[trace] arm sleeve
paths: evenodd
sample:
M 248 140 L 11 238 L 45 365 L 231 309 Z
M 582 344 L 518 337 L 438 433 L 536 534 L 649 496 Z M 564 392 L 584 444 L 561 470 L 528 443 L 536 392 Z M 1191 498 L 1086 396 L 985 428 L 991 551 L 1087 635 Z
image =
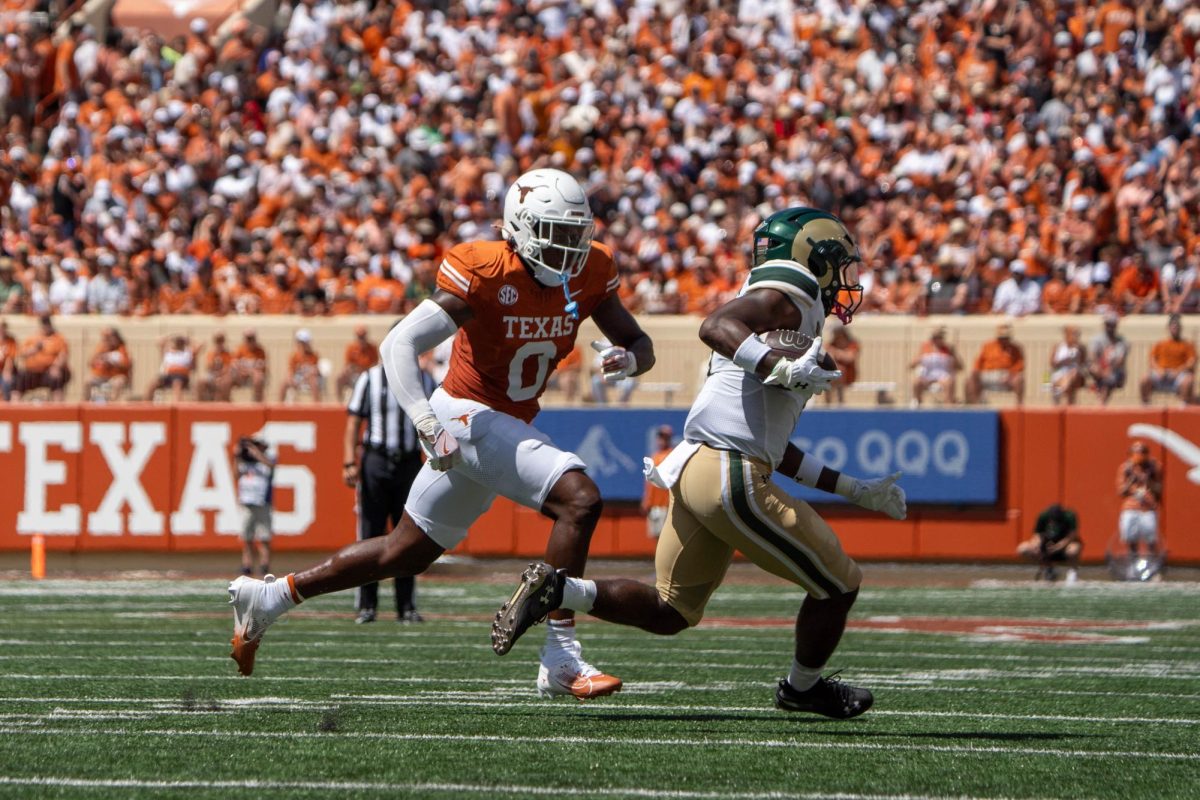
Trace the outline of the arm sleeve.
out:
M 403 410 L 415 424 L 421 417 L 433 414 L 425 392 L 426 384 L 417 360 L 420 354 L 432 349 L 455 333 L 458 327 L 448 313 L 433 300 L 428 299 L 423 302 L 391 330 L 380 346 L 380 355 L 390 390 Z

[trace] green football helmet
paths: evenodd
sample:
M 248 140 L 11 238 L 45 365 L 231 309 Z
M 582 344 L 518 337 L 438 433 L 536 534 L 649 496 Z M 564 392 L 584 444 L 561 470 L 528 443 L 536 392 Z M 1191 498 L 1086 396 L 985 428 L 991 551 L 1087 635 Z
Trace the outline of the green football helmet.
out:
M 793 207 L 775 213 L 765 219 L 754 231 L 753 268 L 774 259 L 797 262 L 810 271 L 817 281 L 825 315 L 834 314 L 842 323 L 849 323 L 862 301 L 863 288 L 859 280 L 858 265 L 863 260 L 850 232 L 838 217 L 830 213 L 808 207 Z

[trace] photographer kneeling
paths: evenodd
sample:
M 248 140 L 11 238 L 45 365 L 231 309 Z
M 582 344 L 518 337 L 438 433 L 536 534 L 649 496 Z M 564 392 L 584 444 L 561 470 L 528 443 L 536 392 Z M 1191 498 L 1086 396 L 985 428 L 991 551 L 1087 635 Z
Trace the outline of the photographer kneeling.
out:
M 1078 568 L 1082 547 L 1078 531 L 1078 523 L 1075 511 L 1053 503 L 1038 516 L 1033 535 L 1017 547 L 1018 555 L 1039 562 L 1039 569 L 1036 579 L 1056 580 L 1055 564 L 1065 564 L 1067 568 L 1066 583 L 1073 583 L 1078 580 Z

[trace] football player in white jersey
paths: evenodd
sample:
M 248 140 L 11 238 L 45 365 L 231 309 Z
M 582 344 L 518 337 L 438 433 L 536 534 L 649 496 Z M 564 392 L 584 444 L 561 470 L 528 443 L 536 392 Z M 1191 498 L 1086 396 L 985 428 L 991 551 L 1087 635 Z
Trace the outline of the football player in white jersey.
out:
M 657 546 L 655 587 L 624 579 L 585 581 L 548 568 L 526 571 L 519 589 L 496 615 L 493 631 L 510 641 L 559 605 L 658 634 L 672 635 L 699 623 L 708 600 L 723 579 L 735 549 L 766 570 L 804 588 L 808 594 L 797 616 L 795 653 L 790 672 L 776 687 L 775 706 L 786 711 L 806 711 L 844 720 L 867 711 L 874 700 L 870 692 L 821 675 L 840 640 L 862 577 L 858 565 L 846 555 L 833 531 L 808 504 L 792 497 L 771 480 L 773 471 L 899 520 L 906 516 L 906 499 L 895 475 L 871 480 L 857 479 L 827 467 L 788 442 L 801 412 L 810 397 L 826 390 L 841 372 L 823 367 L 820 336 L 827 314 L 849 323 L 862 297 L 857 275 L 860 253 L 847 229 L 835 215 L 809 208 L 791 208 L 770 216 L 755 231 L 754 265 L 740 293 L 701 324 L 700 338 L 714 350 L 707 379 L 686 421 L 683 442 L 657 467 L 648 466 L 648 478 L 671 491 L 668 515 Z M 757 335 L 779 329 L 797 330 L 814 341 L 801 357 L 787 358 L 767 346 Z

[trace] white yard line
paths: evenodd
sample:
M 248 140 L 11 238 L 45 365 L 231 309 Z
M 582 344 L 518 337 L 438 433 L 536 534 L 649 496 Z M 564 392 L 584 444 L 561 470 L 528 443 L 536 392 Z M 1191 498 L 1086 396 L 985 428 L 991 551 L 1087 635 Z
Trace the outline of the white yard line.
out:
M 839 800 L 1013 800 L 1009 798 L 981 798 L 956 795 L 950 797 L 904 794 L 757 792 L 722 792 L 635 788 L 581 788 L 561 786 L 527 786 L 507 784 L 425 783 L 402 783 L 355 781 L 230 781 L 111 779 L 97 779 L 0 776 L 0 785 L 33 786 L 92 789 L 142 788 L 171 790 L 208 789 L 309 790 L 331 791 L 375 791 L 393 793 L 423 792 L 461 794 L 512 794 L 541 796 L 670 798 L 674 800 Z
M 408 734 L 377 732 L 343 732 L 333 733 L 236 731 L 238 740 L 259 739 L 322 739 L 327 741 L 339 739 L 428 742 L 468 742 L 522 747 L 531 744 L 649 747 L 739 747 L 756 749 L 840 750 L 893 752 L 898 751 L 935 752 L 968 755 L 1043 756 L 1054 758 L 1110 758 L 1175 761 L 1200 761 L 1200 753 L 1065 749 L 987 746 L 983 747 L 921 744 L 826 742 L 801 740 L 724 738 L 703 739 L 693 738 L 643 738 L 564 736 L 528 736 L 461 734 Z M 179 729 L 156 729 L 144 730 L 71 728 L 28 728 L 0 729 L 0 734 L 20 733 L 24 735 L 141 737 L 145 736 L 166 737 L 227 738 L 234 734 L 228 731 L 202 731 Z
M 223 711 L 264 709 L 297 710 L 327 709 L 336 706 L 399 707 L 494 708 L 499 701 L 506 708 L 536 708 L 542 711 L 578 711 L 577 706 L 548 703 L 543 700 L 529 699 L 529 692 L 469 691 L 422 693 L 411 695 L 334 695 L 324 700 L 273 697 L 221 699 L 192 699 L 190 703 L 180 698 L 127 699 L 130 705 L 124 708 L 82 709 L 59 707 L 43 713 L 0 713 L 0 720 L 119 719 L 133 719 L 184 713 L 207 714 Z M 927 717 L 1078 723 L 1125 724 L 1199 725 L 1200 719 L 1174 717 L 1119 717 L 971 712 L 882 710 L 877 709 L 870 714 L 874 717 Z M 675 703 L 628 703 L 619 701 L 594 709 L 597 713 L 637 711 L 688 713 L 734 713 L 778 716 L 779 712 L 767 705 L 747 706 L 706 705 Z M 32 703 L 88 703 L 57 698 L 25 701 Z
M 1114 663 L 1132 669 L 1142 669 L 1148 664 L 1157 669 L 1180 669 L 1200 672 L 1200 661 L 1145 662 L 1117 656 L 1064 656 L 1053 654 L 1040 655 L 918 652 L 905 654 L 907 658 L 949 661 L 1018 662 L 1025 667 L 1045 662 L 1053 665 L 1077 663 L 1087 664 Z M 148 641 L 140 639 L 116 639 L 100 640 L 74 639 L 64 640 L 0 639 L 0 645 L 12 647 L 32 647 L 43 649 L 59 647 L 74 648 L 85 647 L 112 648 L 122 650 L 125 658 L 129 648 L 199 648 L 212 649 L 218 646 L 218 641 L 190 638 L 178 641 Z M 426 650 L 447 651 L 447 644 L 438 642 L 383 642 L 361 635 L 351 642 L 305 641 L 302 647 L 316 649 L 331 648 L 343 652 L 358 645 L 367 650 Z M 745 656 L 745 649 L 725 648 L 695 648 L 679 647 L 671 649 L 673 653 L 683 656 Z M 876 658 L 895 659 L 895 651 L 871 651 L 838 649 L 838 658 Z M 604 644 L 603 653 L 645 653 L 645 646 L 628 644 Z M 488 643 L 471 644 L 461 641 L 462 636 L 454 634 L 460 641 L 455 649 L 490 653 L 492 648 Z M 1200 648 L 1159 648 L 1165 650 L 1186 650 L 1200 654 Z M 1140 655 L 1155 649 L 1148 646 L 1137 650 Z M 60 659 L 68 656 L 36 656 Z M 72 657 L 81 659 L 93 657 L 81 655 Z M 386 659 L 386 663 L 400 663 L 393 659 Z M 178 660 L 193 658 L 179 655 Z
M 1010 680 L 1015 674 L 1027 679 L 1045 679 L 1082 676 L 1105 678 L 1153 678 L 1157 680 L 1194 681 L 1200 679 L 1200 664 L 1183 662 L 1126 662 L 1121 667 L 1073 666 L 1046 667 L 1024 664 L 1009 670 L 968 668 L 939 670 L 897 671 L 864 669 L 854 670 L 858 679 L 902 679 L 906 682 L 937 680 L 963 681 L 970 680 Z M 40 662 L 83 661 L 128 661 L 132 658 L 127 654 L 114 655 L 96 654 L 6 654 L 0 655 L 0 661 Z M 395 668 L 397 660 L 389 658 L 359 658 L 288 655 L 285 660 L 292 663 L 352 664 Z M 769 672 L 778 670 L 778 666 L 768 663 L 704 662 L 688 662 L 688 669 L 706 669 Z M 136 656 L 138 662 L 225 662 L 228 656 L 208 655 L 140 655 Z M 679 662 L 645 661 L 623 658 L 609 660 L 621 668 L 679 669 Z M 422 659 L 419 663 L 422 667 L 433 666 L 461 667 L 467 658 L 458 659 Z M 351 680 L 376 679 L 372 678 L 347 678 Z M 330 676 L 331 681 L 344 679 Z

